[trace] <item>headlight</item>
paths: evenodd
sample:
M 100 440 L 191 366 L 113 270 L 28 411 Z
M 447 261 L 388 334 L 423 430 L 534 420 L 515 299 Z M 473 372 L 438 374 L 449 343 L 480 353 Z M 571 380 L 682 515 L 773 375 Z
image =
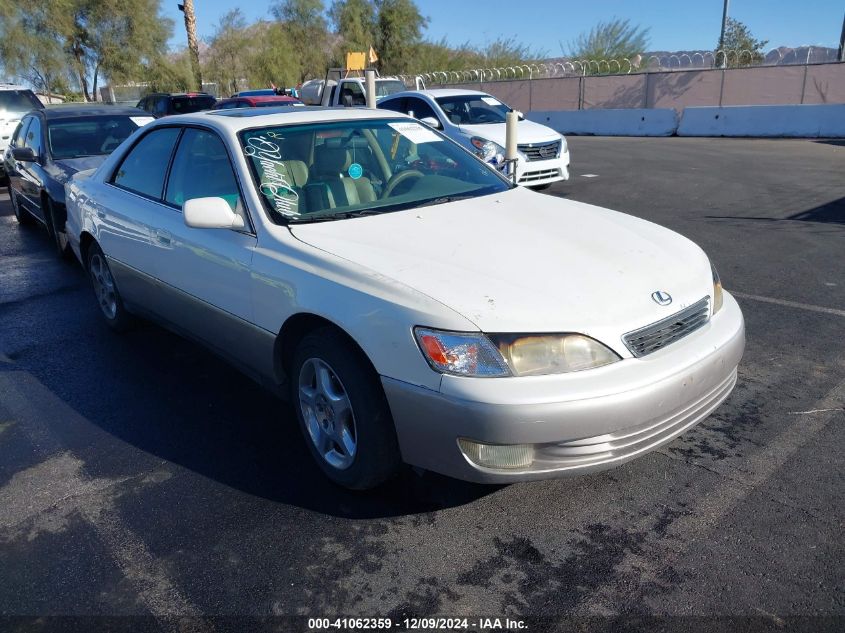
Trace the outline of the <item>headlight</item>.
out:
M 712 276 L 713 282 L 713 315 L 723 306 L 723 290 L 720 278 L 715 266 L 711 263 Z
M 461 333 L 415 328 L 415 336 L 422 352 L 432 368 L 442 373 L 464 376 L 489 377 L 509 376 L 510 372 L 501 355 L 496 348 L 485 335 L 478 333 Z
M 476 155 L 486 162 L 489 162 L 497 158 L 498 155 L 504 155 L 505 148 L 491 141 L 481 137 L 473 136 L 470 140 L 475 150 Z
M 618 361 L 620 357 L 607 347 L 592 338 L 578 334 L 556 334 L 531 336 L 495 335 L 491 336 L 513 374 L 519 376 L 556 374 L 572 372 L 599 367 Z
M 560 155 L 561 155 L 565 154 L 568 150 L 568 145 L 566 139 L 562 134 L 561 137 L 561 146 Z

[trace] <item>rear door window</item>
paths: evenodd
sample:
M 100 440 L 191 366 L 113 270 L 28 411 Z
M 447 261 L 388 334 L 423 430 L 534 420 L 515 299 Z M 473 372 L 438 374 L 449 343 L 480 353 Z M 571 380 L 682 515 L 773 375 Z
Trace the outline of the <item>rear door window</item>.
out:
M 113 176 L 112 182 L 117 186 L 150 198 L 157 200 L 161 199 L 167 167 L 181 129 L 172 127 L 154 130 L 146 135 L 130 150 Z

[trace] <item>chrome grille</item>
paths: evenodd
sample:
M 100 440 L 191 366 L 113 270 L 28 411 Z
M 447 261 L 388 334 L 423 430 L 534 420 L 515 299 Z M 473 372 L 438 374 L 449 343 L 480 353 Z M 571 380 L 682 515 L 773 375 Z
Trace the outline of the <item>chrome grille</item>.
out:
M 546 160 L 556 158 L 559 156 L 561 142 L 559 140 L 555 142 L 531 144 L 521 144 L 517 146 L 519 151 L 525 154 L 528 161 Z
M 560 177 L 560 169 L 549 169 L 545 170 L 533 171 L 526 172 L 521 176 L 519 182 L 520 184 Z
M 635 357 L 642 357 L 665 347 L 681 339 L 701 327 L 708 321 L 710 314 L 709 297 L 706 297 L 691 306 L 669 317 L 624 335 L 623 342 Z

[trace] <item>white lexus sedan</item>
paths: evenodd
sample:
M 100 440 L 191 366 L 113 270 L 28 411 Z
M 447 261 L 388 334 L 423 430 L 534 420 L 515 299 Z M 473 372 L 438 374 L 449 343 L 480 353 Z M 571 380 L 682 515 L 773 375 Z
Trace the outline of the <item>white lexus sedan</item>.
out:
M 700 247 L 674 232 L 624 214 L 511 186 L 499 173 L 444 136 L 406 116 L 383 110 L 262 108 L 210 112 L 163 118 L 136 131 L 96 171 L 80 172 L 67 186 L 68 234 L 73 250 L 88 270 L 104 320 L 117 331 L 129 327 L 134 314 L 150 318 L 211 348 L 259 381 L 291 399 L 308 446 L 319 466 L 336 483 L 359 490 L 378 485 L 406 464 L 477 482 L 509 482 L 579 473 L 616 466 L 668 442 L 708 416 L 732 392 L 744 346 L 744 318 Z
M 378 108 L 408 114 L 443 132 L 447 136 L 491 164 L 503 166 L 506 140 L 506 113 L 511 109 L 494 97 L 483 92 L 461 89 L 435 89 L 396 93 L 378 101 Z M 569 178 L 570 157 L 566 139 L 553 129 L 538 123 L 526 120 L 520 116 L 517 126 L 517 184 L 543 190 L 552 184 Z

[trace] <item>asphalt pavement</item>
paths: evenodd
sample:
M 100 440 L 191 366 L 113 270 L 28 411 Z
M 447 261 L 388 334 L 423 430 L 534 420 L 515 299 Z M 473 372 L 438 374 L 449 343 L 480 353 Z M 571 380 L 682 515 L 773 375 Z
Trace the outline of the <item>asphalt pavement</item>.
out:
M 845 624 L 843 555 L 845 420 L 845 141 L 587 138 L 571 138 L 572 177 L 545 192 L 630 213 L 676 230 L 704 246 L 745 312 L 748 345 L 735 392 L 709 419 L 662 449 L 612 471 L 582 477 L 498 487 L 477 486 L 413 472 L 369 494 L 348 493 L 327 482 L 312 463 L 288 407 L 215 356 L 152 324 L 118 336 L 104 326 L 82 269 L 52 256 L 46 231 L 17 226 L 4 193 L 0 205 L 0 628 L 26 630 L 104 623 L 86 616 L 119 616 L 109 626 L 163 630 L 247 630 L 269 625 L 280 631 L 297 631 L 305 622 L 280 616 L 405 618 L 428 615 L 547 619 L 531 621 L 532 630 L 623 629 L 664 622 L 684 629 L 841 630 Z

